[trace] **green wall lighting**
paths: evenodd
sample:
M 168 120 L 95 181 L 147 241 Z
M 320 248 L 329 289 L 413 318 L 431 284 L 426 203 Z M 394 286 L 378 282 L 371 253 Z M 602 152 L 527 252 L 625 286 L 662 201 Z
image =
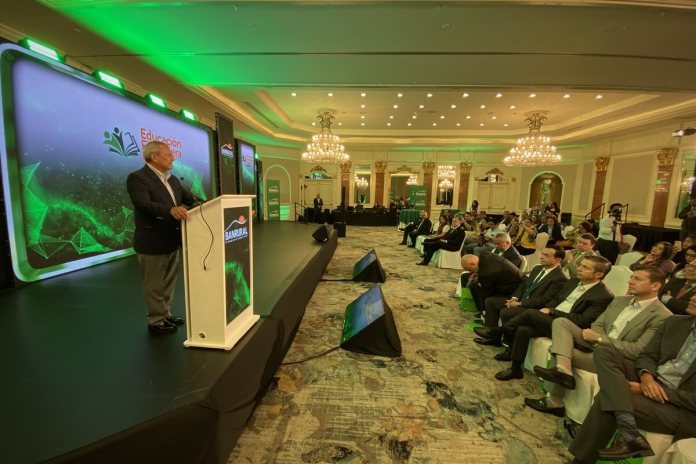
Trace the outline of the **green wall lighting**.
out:
M 155 95 L 151 93 L 147 93 L 146 97 L 148 101 L 157 106 L 164 108 L 166 108 L 166 104 L 164 100 L 162 98 Z
M 191 111 L 182 108 L 179 113 L 185 118 L 192 121 L 196 121 L 196 117 Z
M 103 71 L 98 70 L 93 73 L 95 77 L 101 81 L 119 89 L 123 89 L 124 87 L 122 83 L 118 78 Z
M 57 61 L 62 62 L 63 58 L 56 50 L 48 46 L 29 38 L 25 38 L 17 42 L 23 47 L 47 57 Z

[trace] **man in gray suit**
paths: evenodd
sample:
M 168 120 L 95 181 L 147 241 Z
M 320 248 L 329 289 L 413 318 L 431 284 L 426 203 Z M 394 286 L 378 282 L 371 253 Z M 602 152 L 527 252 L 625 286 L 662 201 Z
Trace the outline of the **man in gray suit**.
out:
M 566 252 L 566 255 L 562 265 L 563 270 L 567 272 L 569 277 L 573 278 L 577 277 L 577 268 L 583 259 L 588 256 L 595 256 L 598 254 L 593 250 L 596 243 L 596 239 L 592 234 L 586 233 L 578 237 L 575 248 Z
M 573 464 L 594 463 L 597 458 L 608 460 L 621 460 L 636 456 L 651 456 L 653 452 L 646 440 L 638 431 L 638 427 L 646 431 L 673 435 L 675 441 L 696 436 L 696 295 L 691 299 L 686 316 L 670 316 L 657 331 L 644 350 L 633 363 L 627 359 L 615 348 L 610 346 L 595 348 L 594 359 L 601 388 L 585 421 L 568 450 L 575 456 Z M 616 438 L 610 448 L 603 448 L 608 442 L 616 430 Z
M 533 409 L 561 417 L 564 415 L 563 398 L 567 389 L 574 389 L 576 383 L 571 369 L 574 367 L 596 373 L 592 352 L 596 346 L 613 346 L 627 359 L 634 360 L 646 346 L 659 327 L 671 313 L 657 298 L 658 293 L 665 281 L 665 276 L 659 268 L 650 266 L 639 266 L 629 278 L 628 296 L 617 296 L 607 308 L 592 325 L 590 329 L 583 330 L 568 319 L 562 318 L 553 321 L 552 328 L 551 362 L 553 367 L 534 366 L 534 371 L 540 377 L 550 383 L 547 397 L 539 399 L 525 398 L 525 404 Z

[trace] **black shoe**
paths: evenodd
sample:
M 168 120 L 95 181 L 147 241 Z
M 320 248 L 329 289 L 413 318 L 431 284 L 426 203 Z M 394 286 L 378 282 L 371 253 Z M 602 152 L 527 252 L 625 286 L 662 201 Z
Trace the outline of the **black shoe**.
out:
M 407 245 L 407 243 L 406 242 L 403 242 L 399 243 L 399 245 Z
M 496 354 L 494 357 L 495 360 L 500 361 L 507 362 L 512 361 L 511 355 L 511 351 L 507 348 L 504 352 Z
M 617 438 L 614 442 L 611 447 L 604 449 L 598 449 L 599 459 L 611 461 L 628 459 L 634 457 L 642 457 L 653 456 L 654 452 L 647 441 L 642 435 L 639 434 L 626 441 L 624 438 Z
M 415 244 L 409 244 L 408 247 L 411 248 L 415 248 Z
M 525 398 L 524 403 L 529 407 L 535 410 L 546 414 L 550 414 L 559 417 L 565 417 L 565 409 L 563 406 L 557 407 L 552 407 L 547 404 L 547 397 L 537 399 L 531 398 Z
M 161 334 L 172 333 L 176 332 L 177 329 L 175 325 L 169 324 L 166 320 L 155 324 L 148 324 L 148 330 L 152 333 Z
M 474 342 L 481 345 L 489 346 L 502 347 L 502 343 L 498 340 L 486 338 L 474 338 Z
M 495 374 L 495 379 L 502 381 L 508 381 L 514 379 L 523 379 L 523 373 L 520 369 L 519 371 L 512 368 L 508 368 Z
M 562 372 L 557 369 L 550 369 L 544 368 L 540 366 L 534 366 L 534 372 L 541 378 L 549 382 L 557 384 L 564 388 L 568 390 L 574 390 L 576 387 L 576 382 L 573 376 Z
M 166 318 L 166 322 L 172 325 L 176 326 L 183 325 L 185 321 L 184 320 L 183 318 L 171 315 Z
M 429 263 L 423 260 L 423 261 L 417 263 L 415 264 L 420 265 L 427 266 Z

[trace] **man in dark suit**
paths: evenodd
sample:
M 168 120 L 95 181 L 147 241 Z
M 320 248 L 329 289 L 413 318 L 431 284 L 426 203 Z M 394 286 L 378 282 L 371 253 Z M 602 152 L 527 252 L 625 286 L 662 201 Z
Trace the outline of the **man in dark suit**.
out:
M 416 240 L 419 235 L 429 235 L 432 228 L 432 223 L 428 216 L 427 212 L 424 210 L 420 210 L 420 222 L 416 223 L 410 223 L 405 227 L 402 240 L 401 245 L 407 245 L 409 237 L 411 240 L 409 247 L 415 247 Z
M 424 256 L 422 261 L 416 264 L 421 265 L 428 265 L 432 257 L 436 250 L 441 249 L 449 251 L 456 251 L 460 249 L 465 237 L 465 231 L 460 225 L 460 217 L 455 215 L 452 219 L 452 227 L 446 240 L 441 240 L 437 242 L 429 243 L 424 243 L 424 249 L 423 247 Z
M 317 193 L 316 198 L 313 199 L 313 206 L 314 220 L 318 223 L 322 222 L 321 221 L 321 213 L 323 206 L 323 200 L 320 195 L 321 194 Z
M 568 450 L 575 456 L 574 464 L 593 463 L 598 459 L 611 460 L 622 460 L 637 456 L 650 456 L 654 454 L 650 446 L 637 429 L 675 436 L 674 440 L 696 437 L 696 295 L 691 300 L 685 317 L 681 315 L 668 317 L 634 363 L 627 359 L 616 349 L 610 346 L 596 348 L 593 359 L 597 369 L 600 390 L 589 413 Z M 612 435 L 616 430 L 616 436 L 611 447 L 604 449 Z
M 687 264 L 684 269 L 684 278 L 672 278 L 663 288 L 660 293 L 660 299 L 670 311 L 675 314 L 685 314 L 689 303 L 690 298 L 696 294 L 696 263 L 691 264 Z
M 500 255 L 507 259 L 518 268 L 521 268 L 522 259 L 520 254 L 515 248 L 511 246 L 512 242 L 508 233 L 504 232 L 497 234 L 494 240 L 495 248 L 492 250 L 493 254 Z
M 578 278 L 569 280 L 564 286 L 554 300 L 545 308 L 539 309 L 528 309 L 508 321 L 501 327 L 491 329 L 479 327 L 473 330 L 482 338 L 495 338 L 504 333 L 510 343 L 510 355 L 511 367 L 496 374 L 496 379 L 503 381 L 514 379 L 521 379 L 523 375 L 522 366 L 530 339 L 536 337 L 550 337 L 553 320 L 562 317 L 567 318 L 581 328 L 589 328 L 591 324 L 607 307 L 614 296 L 601 281 L 611 268 L 611 264 L 604 257 L 586 257 L 578 268 Z
M 547 246 L 540 255 L 540 265 L 534 267 L 529 275 L 515 290 L 509 299 L 502 297 L 490 297 L 485 300 L 485 325 L 490 328 L 498 327 L 499 318 L 504 323 L 528 308 L 540 309 L 546 306 L 557 296 L 561 289 L 568 280 L 563 273 L 560 266 L 564 256 L 564 251 Z M 475 339 L 476 343 L 500 345 L 500 339 Z
M 127 182 L 127 190 L 134 207 L 135 228 L 134 235 L 134 245 L 141 271 L 146 301 L 148 328 L 152 333 L 171 333 L 176 331 L 176 326 L 183 324 L 183 319 L 172 315 L 171 308 L 178 271 L 179 251 L 181 244 L 180 221 L 187 219 L 187 206 L 195 204 L 195 199 L 191 193 L 184 189 L 177 178 L 169 174 L 174 158 L 168 145 L 161 142 L 150 142 L 142 149 L 146 165 L 142 168 L 128 175 Z
M 476 258 L 476 269 L 473 282 L 468 285 L 471 291 L 475 304 L 479 310 L 483 309 L 486 299 L 496 297 L 502 299 L 508 299 L 522 281 L 522 274 L 518 267 L 514 266 L 511 262 L 499 255 L 496 255 L 485 249 L 478 257 L 475 255 L 464 255 L 462 258 L 462 266 L 466 268 L 463 264 Z

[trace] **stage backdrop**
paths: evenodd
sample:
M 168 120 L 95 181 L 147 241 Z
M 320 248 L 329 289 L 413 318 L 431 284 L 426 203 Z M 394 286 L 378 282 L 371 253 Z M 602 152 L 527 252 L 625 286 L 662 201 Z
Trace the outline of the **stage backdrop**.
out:
M 267 193 L 268 209 L 268 220 L 280 220 L 280 180 L 271 180 L 267 179 L 266 182 Z
M 408 204 L 411 205 L 415 209 L 426 209 L 427 195 L 427 187 L 424 185 L 408 185 Z
M 126 191 L 126 176 L 143 166 L 142 150 L 147 141 L 158 140 L 167 143 L 176 157 L 172 173 L 199 198 L 210 198 L 213 189 L 211 175 L 212 130 L 202 125 L 181 121 L 174 112 L 146 107 L 141 97 L 104 87 L 90 76 L 60 63 L 46 59 L 19 47 L 7 44 L 0 46 L 0 90 L 2 97 L 2 118 L 0 142 L 3 182 L 14 273 L 22 280 L 33 281 L 132 254 L 133 207 Z

